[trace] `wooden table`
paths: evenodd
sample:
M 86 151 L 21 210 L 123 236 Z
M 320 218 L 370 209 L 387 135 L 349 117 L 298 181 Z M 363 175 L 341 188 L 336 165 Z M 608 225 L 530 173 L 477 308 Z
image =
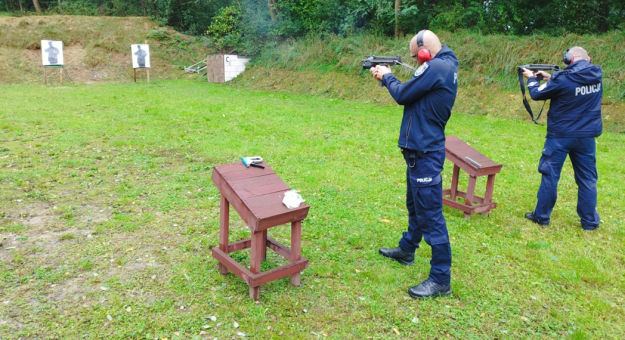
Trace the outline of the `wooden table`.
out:
M 503 165 L 494 162 L 456 136 L 447 136 L 445 145 L 446 149 L 446 158 L 454 163 L 451 188 L 443 191 L 443 204 L 464 211 L 464 219 L 469 219 L 471 214 L 481 212 L 484 216 L 488 216 L 490 210 L 496 208 L 497 203 L 492 201 L 493 192 L 495 180 L 495 175 L 500 172 Z M 481 176 L 488 176 L 484 198 L 480 197 L 474 195 L 477 178 Z M 469 177 L 468 187 L 466 192 L 458 191 L 459 170 L 461 169 L 468 173 Z M 464 204 L 457 202 L 457 197 L 464 198 Z M 477 206 L 472 204 L 477 202 Z
M 262 163 L 264 169 L 252 167 L 247 168 L 243 163 L 240 162 L 214 166 L 211 179 L 220 191 L 221 195 L 220 212 L 220 231 L 219 246 L 212 249 L 212 256 L 219 261 L 219 269 L 221 274 L 225 275 L 230 270 L 249 285 L 250 298 L 258 300 L 261 285 L 289 275 L 291 284 L 299 287 L 300 281 L 300 272 L 308 267 L 308 259 L 301 257 L 301 221 L 307 217 L 310 206 L 302 203 L 298 208 L 288 209 L 282 202 L 285 192 L 291 190 L 266 163 Z M 231 204 L 236 211 L 251 230 L 252 235 L 250 239 L 229 243 L 229 208 Z M 267 236 L 267 229 L 287 223 L 291 223 L 291 249 L 290 249 Z M 289 264 L 264 272 L 260 272 L 261 261 L 266 259 L 266 251 L 267 247 L 289 260 Z M 251 247 L 250 269 L 245 268 L 230 257 L 229 253 Z

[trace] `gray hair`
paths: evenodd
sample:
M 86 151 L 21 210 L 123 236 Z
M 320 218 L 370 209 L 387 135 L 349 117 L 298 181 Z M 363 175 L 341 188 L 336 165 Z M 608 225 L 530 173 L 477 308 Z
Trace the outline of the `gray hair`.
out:
M 583 48 L 578 46 L 574 46 L 569 49 L 569 53 L 572 55 L 575 60 L 579 60 L 581 59 L 585 60 L 588 58 L 588 54 L 586 50 Z

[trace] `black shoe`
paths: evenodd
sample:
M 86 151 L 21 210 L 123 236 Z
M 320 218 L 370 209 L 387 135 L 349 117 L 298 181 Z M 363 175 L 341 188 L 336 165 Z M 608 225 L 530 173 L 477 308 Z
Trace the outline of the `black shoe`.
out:
M 543 226 L 547 226 L 549 224 L 544 224 L 537 221 L 535 216 L 533 212 L 529 212 L 525 214 L 525 218 L 535 223 Z
M 414 252 L 412 253 L 404 251 L 400 246 L 395 248 L 380 248 L 379 253 L 384 256 L 396 261 L 403 265 L 414 265 Z
M 446 296 L 451 294 L 452 292 L 450 284 L 446 285 L 442 285 L 427 279 L 420 284 L 409 289 L 408 293 L 411 297 L 416 298 L 422 299 L 426 297 L 431 297 Z

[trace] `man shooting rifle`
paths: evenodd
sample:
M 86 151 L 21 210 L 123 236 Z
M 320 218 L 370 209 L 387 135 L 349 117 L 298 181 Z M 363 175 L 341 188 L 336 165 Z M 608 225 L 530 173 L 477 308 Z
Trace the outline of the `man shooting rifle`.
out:
M 406 204 L 408 212 L 408 227 L 399 241 L 398 247 L 378 249 L 381 255 L 405 265 L 414 265 L 415 251 L 423 239 L 432 249 L 431 268 L 427 279 L 408 290 L 410 297 L 418 298 L 444 296 L 451 294 L 451 247 L 446 222 L 442 212 L 442 172 L 445 159 L 445 127 L 451 115 L 451 110 L 456 98 L 458 74 L 458 61 L 453 51 L 446 46 L 442 46 L 440 40 L 431 30 L 421 30 L 410 42 L 409 49 L 412 57 L 420 66 L 409 80 L 403 83 L 396 78 L 389 67 L 380 65 L 369 68 L 375 79 L 382 81 L 395 101 L 404 107 L 398 145 L 401 149 L 407 168 L 406 173 L 407 189 Z
M 599 66 L 591 64 L 587 51 L 579 46 L 565 50 L 562 61 L 568 66 L 563 70 L 550 74 L 542 70 L 535 73 L 527 68 L 523 68 L 523 76 L 528 79 L 528 87 L 531 98 L 535 100 L 552 100 L 548 113 L 547 132 L 546 139 L 537 170 L 543 175 L 537 196 L 537 203 L 534 210 L 525 214 L 526 218 L 538 224 L 545 226 L 549 224 L 551 214 L 557 200 L 557 187 L 564 162 L 568 154 L 572 164 L 578 189 L 577 211 L 583 230 L 593 230 L 599 227 L 600 219 L 597 210 L 597 189 L 596 146 L 595 138 L 601 135 L 602 131 L 601 102 L 602 98 L 602 71 Z M 541 85 L 537 75 L 541 75 L 546 82 Z
M 389 67 L 393 65 L 401 65 L 406 67 L 414 71 L 417 69 L 409 65 L 402 62 L 401 60 L 401 56 L 397 55 L 399 56 L 394 57 L 384 56 L 371 56 L 368 58 L 362 60 L 363 64 L 363 69 L 369 70 L 378 66 L 385 66 Z M 383 85 L 381 79 L 378 83 L 378 86 L 382 87 Z

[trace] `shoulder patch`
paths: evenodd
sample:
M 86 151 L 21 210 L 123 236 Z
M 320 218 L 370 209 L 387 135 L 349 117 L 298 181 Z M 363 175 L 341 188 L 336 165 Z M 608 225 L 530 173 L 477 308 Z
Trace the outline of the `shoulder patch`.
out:
M 547 83 L 545 83 L 541 85 L 538 89 L 538 91 L 542 91 L 547 87 Z
M 426 71 L 429 66 L 427 62 L 425 62 L 415 71 L 414 76 L 414 77 L 418 77 Z

